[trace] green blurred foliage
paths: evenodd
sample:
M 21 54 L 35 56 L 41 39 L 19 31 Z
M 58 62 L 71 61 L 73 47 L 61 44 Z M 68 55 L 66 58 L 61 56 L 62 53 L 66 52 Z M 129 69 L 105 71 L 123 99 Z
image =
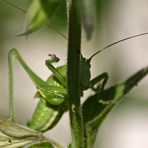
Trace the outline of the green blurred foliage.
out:
M 60 0 L 56 1 L 58 0 L 54 1 L 48 0 L 47 1 L 46 3 L 45 0 L 41 0 L 42 5 L 48 17 L 48 24 L 50 24 L 50 26 L 54 26 L 56 28 L 65 28 L 67 25 L 67 21 L 66 6 L 66 0 Z
M 102 22 L 101 20 L 103 19 L 104 15 L 105 14 L 109 13 L 110 9 L 111 11 L 115 5 L 113 4 L 117 1 L 115 0 L 95 0 L 96 7 L 95 11 L 96 9 L 96 16 L 97 24 L 97 28 L 98 28 L 102 27 L 99 25 L 103 23 Z
M 28 6 L 30 2 L 30 0 L 10 0 L 12 1 L 5 0 L 1 0 L 0 3 L 0 56 L 3 56 L 3 49 L 2 51 L 4 43 L 6 43 L 9 38 L 10 40 L 10 37 L 14 37 L 17 33 L 17 32 L 14 34 L 13 35 L 14 31 L 12 31 L 16 24 L 19 24 L 18 22 L 22 19 L 23 19 L 23 14 L 19 9 L 15 8 L 18 7 L 25 10 Z M 8 2 L 12 2 L 11 3 L 16 5 L 14 6 L 12 5 Z M 20 22 L 20 26 L 20 28 L 22 24 Z
M 0 56 L 4 55 L 3 54 L 3 51 L 2 51 L 4 43 L 8 42 L 6 41 L 12 38 L 15 38 L 18 34 L 23 32 L 23 30 L 25 19 L 26 12 L 28 9 L 32 1 L 30 0 L 1 0 L 0 3 L 0 42 Z M 64 0 L 60 0 L 60 4 L 58 4 L 58 6 L 55 12 L 47 22 L 50 26 L 58 30 L 62 30 L 66 28 L 67 23 L 66 16 L 66 1 Z M 41 0 L 46 11 L 47 14 L 49 11 L 46 7 L 50 5 L 45 6 L 45 1 L 43 1 Z M 52 11 L 53 10 L 56 8 L 52 7 Z M 56 31 L 51 32 L 54 33 L 56 33 Z M 48 0 L 47 1 L 48 3 Z
M 66 26 L 66 21 L 67 23 L 66 16 L 66 1 L 64 0 L 55 0 L 57 1 L 49 0 L 33 0 L 31 4 L 30 4 L 28 9 L 27 9 L 25 21 L 26 22 L 25 26 L 25 30 L 23 34 L 21 35 L 27 35 L 31 33 L 35 32 L 40 29 L 47 25 L 47 22 L 52 26 L 56 27 L 58 29 L 64 26 Z

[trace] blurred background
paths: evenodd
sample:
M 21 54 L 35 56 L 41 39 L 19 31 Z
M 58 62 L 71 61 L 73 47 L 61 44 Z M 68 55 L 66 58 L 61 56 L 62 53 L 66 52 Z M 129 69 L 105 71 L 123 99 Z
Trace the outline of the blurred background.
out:
M 55 54 L 61 59 L 57 66 L 67 63 L 67 40 L 52 29 L 46 26 L 38 31 L 26 37 L 25 36 L 16 36 L 24 31 L 24 24 L 25 14 L 17 8 L 14 7 L 17 6 L 26 11 L 32 0 L 8 0 L 16 6 L 9 5 L 6 1 L 2 0 L 0 2 L 0 115 L 7 118 L 8 112 L 8 62 L 7 64 L 8 52 L 15 47 L 19 51 L 24 59 L 28 64 L 41 78 L 46 79 L 51 73 L 46 67 L 44 63 L 48 56 L 48 54 Z M 96 143 L 94 148 L 148 148 L 148 90 L 147 92 L 148 84 L 148 76 L 135 88 L 131 91 L 121 103 L 109 114 L 99 130 Z M 97 6 L 94 10 L 95 14 L 95 31 L 92 40 L 87 42 L 83 33 L 82 37 L 82 52 L 85 57 L 89 57 L 99 49 L 113 42 L 126 37 L 140 33 L 147 32 L 148 30 L 148 19 L 147 21 L 148 13 L 148 0 L 95 0 Z M 143 36 L 138 38 L 132 39 L 114 46 L 96 56 L 92 61 L 92 78 L 97 75 L 105 71 L 109 73 L 110 78 L 107 87 L 126 79 L 140 69 L 148 65 L 148 36 Z M 18 123 L 25 124 L 30 118 L 38 100 L 39 99 L 33 99 L 36 89 L 22 67 L 15 61 L 14 66 L 15 77 L 14 81 L 15 87 L 14 86 L 15 94 L 15 118 Z M 56 127 L 45 134 L 54 139 L 64 146 L 65 148 L 70 141 L 70 133 L 68 112 L 66 113 Z M 50 22 L 50 26 L 57 29 L 60 32 L 67 35 L 66 26 L 66 20 L 62 15 L 54 23 Z M 86 92 L 86 96 L 91 94 L 91 92 Z

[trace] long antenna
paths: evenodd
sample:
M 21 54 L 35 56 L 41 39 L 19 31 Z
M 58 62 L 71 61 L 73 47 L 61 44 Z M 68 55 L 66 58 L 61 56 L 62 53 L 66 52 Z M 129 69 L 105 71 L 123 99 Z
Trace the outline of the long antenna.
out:
M 48 27 L 60 35 L 67 40 L 69 39 L 63 34 L 59 31 L 53 27 L 49 25 L 46 26 Z
M 24 13 L 26 13 L 26 11 L 12 3 L 6 0 L 1 0 L 3 1 L 9 5 L 15 8 Z
M 23 9 L 14 4 L 9 1 L 5 0 L 1 0 L 3 1 L 9 5 L 17 9 L 23 13 L 26 14 L 26 11 Z M 54 31 L 61 36 L 67 40 L 67 37 L 59 31 L 53 27 L 52 27 L 49 25 L 46 26 L 48 27 Z
M 127 40 L 141 36 L 148 35 L 148 32 L 143 32 L 145 33 L 138 34 L 125 38 L 119 40 L 110 44 L 99 50 L 90 57 L 89 60 L 90 60 L 95 56 L 102 51 L 103 51 L 114 45 L 119 44 L 117 43 L 123 42 Z

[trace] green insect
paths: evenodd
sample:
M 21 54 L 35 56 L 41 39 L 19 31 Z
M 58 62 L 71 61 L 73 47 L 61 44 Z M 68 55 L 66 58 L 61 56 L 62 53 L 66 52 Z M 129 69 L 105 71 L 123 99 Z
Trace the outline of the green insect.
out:
M 23 67 L 28 74 L 35 85 L 37 89 L 36 97 L 40 98 L 40 100 L 37 106 L 32 118 L 29 122 L 28 126 L 39 131 L 45 131 L 51 128 L 55 125 L 62 115 L 68 108 L 67 103 L 67 82 L 66 75 L 67 67 L 66 65 L 55 68 L 53 65 L 54 62 L 59 62 L 58 58 L 54 55 L 51 56 L 51 59 L 46 60 L 45 63 L 48 68 L 52 71 L 53 75 L 52 75 L 45 81 L 43 80 L 34 73 L 28 66 L 24 61 L 16 49 L 12 49 L 9 53 L 9 73 L 10 83 L 9 87 L 10 91 L 9 99 L 10 103 L 9 110 L 9 116 L 11 120 L 14 120 L 13 105 L 13 74 L 13 61 L 14 57 L 16 58 Z M 91 88 L 95 91 L 98 91 L 99 87 L 98 88 L 94 88 L 94 87 L 99 81 L 103 79 L 103 86 L 104 86 L 108 78 L 108 77 L 106 73 L 104 73 L 98 76 L 90 81 L 90 63 L 91 59 L 87 59 L 82 56 L 81 57 L 81 74 L 80 72 L 81 78 L 80 84 L 81 88 L 81 93 L 83 96 L 83 91 L 88 89 Z
M 54 127 L 61 117 L 65 111 L 67 111 L 68 107 L 67 100 L 68 95 L 67 94 L 67 76 L 66 78 L 67 70 L 67 66 L 65 65 L 56 68 L 52 65 L 60 60 L 54 55 L 50 55 L 51 58 L 46 60 L 45 63 L 48 68 L 53 74 L 45 81 L 35 74 L 22 58 L 21 56 L 16 49 L 12 49 L 9 53 L 8 59 L 9 65 L 9 119 L 13 121 L 14 120 L 13 101 L 13 60 L 15 57 L 25 70 L 35 85 L 37 89 L 37 92 L 35 96 L 39 98 L 40 99 L 31 119 L 28 124 L 29 127 L 38 131 L 43 132 Z M 111 44 L 105 47 L 94 54 L 88 59 L 84 58 L 81 54 L 80 73 L 80 88 L 81 96 L 83 96 L 83 91 L 91 88 L 96 94 L 99 91 L 103 91 L 103 90 L 108 79 L 108 75 L 107 73 L 103 73 L 92 79 L 91 78 L 90 67 L 91 69 L 91 62 L 92 58 L 100 52 L 118 43 L 129 39 L 132 38 L 144 35 L 148 33 L 143 33 L 141 34 L 135 35 L 118 41 Z

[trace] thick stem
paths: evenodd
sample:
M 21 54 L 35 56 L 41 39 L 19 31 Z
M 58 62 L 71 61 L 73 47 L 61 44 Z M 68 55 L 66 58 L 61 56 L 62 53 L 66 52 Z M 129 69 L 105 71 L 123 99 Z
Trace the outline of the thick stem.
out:
M 72 0 L 72 2 L 70 6 L 69 7 L 69 23 L 68 42 L 68 97 L 70 117 L 71 128 L 72 138 L 72 144 L 73 148 L 84 148 L 84 131 L 83 120 L 81 111 L 80 96 L 80 56 L 81 36 L 81 29 L 80 16 L 77 10 L 77 0 Z

